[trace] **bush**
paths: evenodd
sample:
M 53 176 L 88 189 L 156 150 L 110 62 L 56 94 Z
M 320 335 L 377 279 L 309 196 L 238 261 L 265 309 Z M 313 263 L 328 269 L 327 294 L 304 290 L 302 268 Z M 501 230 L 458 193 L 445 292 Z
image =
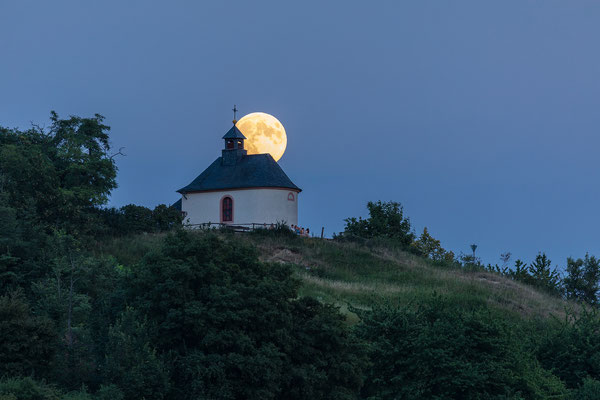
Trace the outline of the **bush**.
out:
M 456 264 L 454 252 L 445 250 L 441 245 L 440 241 L 432 237 L 429 233 L 427 227 L 425 227 L 420 237 L 411 244 L 411 249 L 414 249 L 416 253 L 432 260 L 439 265 L 448 266 L 452 266 Z
M 163 204 L 158 205 L 152 210 L 146 207 L 130 204 L 117 209 L 113 208 L 99 210 L 99 214 L 102 221 L 99 229 L 101 234 L 106 235 L 119 236 L 143 233 L 165 232 L 175 228 L 180 227 L 183 219 L 181 212 L 173 207 L 168 207 Z
M 600 381 L 594 380 L 595 379 L 585 378 L 582 384 L 578 389 L 574 391 L 573 400 L 595 400 L 600 399 Z
M 372 312 L 356 311 L 363 320 L 357 328 L 358 337 L 371 343 L 370 359 L 373 365 L 367 372 L 363 395 L 371 399 L 397 399 L 444 398 L 463 399 L 512 398 L 544 399 L 551 395 L 566 395 L 566 390 L 558 379 L 539 367 L 532 355 L 524 351 L 519 339 L 509 325 L 485 308 L 478 308 L 470 311 L 450 308 L 441 297 L 435 296 L 429 301 L 418 304 L 413 307 L 398 308 L 387 306 L 376 307 Z
M 386 237 L 395 239 L 405 246 L 409 246 L 413 242 L 415 237 L 411 230 L 411 225 L 409 219 L 404 217 L 402 205 L 396 202 L 378 202 L 368 202 L 367 207 L 369 211 L 369 218 L 363 220 L 361 216 L 357 219 L 353 217 L 345 219 L 346 224 L 345 229 L 342 235 L 352 235 L 368 239 L 378 237 Z
M 0 297 L 0 376 L 7 375 L 27 375 L 35 373 L 43 373 L 48 366 L 55 350 L 56 334 L 52 322 L 46 318 L 32 315 L 26 300 L 21 292 L 13 292 Z
M 551 370 L 566 383 L 567 387 L 574 389 L 578 388 L 588 377 L 600 381 L 600 314 L 598 310 L 584 307 L 578 313 L 569 312 L 558 328 L 551 331 L 540 344 L 538 352 L 538 358 L 544 367 Z
M 285 222 L 279 222 L 271 226 L 263 227 L 252 230 L 251 234 L 255 236 L 266 237 L 273 237 L 291 239 L 298 237 L 298 236 Z
M 141 398 L 149 400 L 158 400 L 163 399 L 168 391 L 168 375 L 164 365 L 157 355 L 155 350 L 150 343 L 150 328 L 144 318 L 140 318 L 132 308 L 128 308 L 122 314 L 115 325 L 109 329 L 105 373 L 107 382 L 118 384 L 122 398 L 134 400 Z M 102 393 L 116 390 L 105 386 Z
M 567 298 L 584 302 L 594 305 L 598 304 L 598 294 L 600 290 L 600 260 L 593 256 L 586 254 L 584 259 L 580 258 L 576 260 L 569 257 L 567 260 L 567 268 L 566 266 L 567 275 L 564 279 L 564 290 Z
M 131 283 L 130 304 L 135 307 L 150 326 L 150 345 L 158 351 L 157 356 L 167 359 L 172 389 L 168 397 L 181 399 L 214 398 L 274 399 L 346 399 L 355 397 L 361 384 L 361 373 L 364 362 L 362 347 L 345 327 L 344 318 L 336 309 L 311 299 L 297 299 L 299 282 L 294 278 L 290 267 L 260 263 L 256 249 L 237 242 L 235 237 L 222 238 L 214 234 L 179 231 L 165 238 L 164 245 L 147 256 L 133 272 Z M 151 353 L 136 345 L 135 353 L 149 359 Z
M 123 400 L 124 396 L 121 390 L 117 386 L 113 384 L 107 385 L 101 385 L 100 389 L 96 392 L 95 397 L 96 400 Z
M 0 380 L 0 399 L 5 400 L 13 399 L 18 400 L 61 400 L 61 396 L 60 392 L 51 386 L 37 381 L 29 377 L 24 378 L 4 378 Z

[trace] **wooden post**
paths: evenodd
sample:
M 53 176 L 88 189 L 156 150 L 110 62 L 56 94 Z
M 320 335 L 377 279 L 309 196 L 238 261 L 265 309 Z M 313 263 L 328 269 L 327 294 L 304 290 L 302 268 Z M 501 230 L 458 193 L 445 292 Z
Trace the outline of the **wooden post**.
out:
M 321 239 L 323 239 L 324 233 L 324 227 L 322 227 L 321 234 Z

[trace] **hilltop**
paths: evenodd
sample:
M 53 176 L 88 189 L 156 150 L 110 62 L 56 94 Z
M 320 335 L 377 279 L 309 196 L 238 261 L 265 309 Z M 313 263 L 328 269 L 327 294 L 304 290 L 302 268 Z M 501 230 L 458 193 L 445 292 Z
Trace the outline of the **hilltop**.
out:
M 347 308 L 370 309 L 374 304 L 390 302 L 396 305 L 405 305 L 428 298 L 434 293 L 440 294 L 458 306 L 469 308 L 484 305 L 488 305 L 506 314 L 507 318 L 527 319 L 534 318 L 562 317 L 567 309 L 575 308 L 576 304 L 493 272 L 478 270 L 470 271 L 463 268 L 446 268 L 438 266 L 427 258 L 409 253 L 391 241 L 375 240 L 366 240 L 361 243 L 347 241 L 272 234 L 268 232 L 255 234 L 221 232 L 217 235 L 257 247 L 261 261 L 290 265 L 293 269 L 295 276 L 301 280 L 300 295 L 314 297 L 324 303 L 332 303 L 338 306 L 351 322 L 357 322 L 357 316 Z M 112 240 L 103 251 L 116 257 L 120 263 L 132 264 L 137 262 L 160 242 L 166 234 L 145 234 Z M 205 235 L 206 231 L 196 231 L 195 235 Z
M 565 308 L 573 307 L 574 304 L 492 272 L 482 271 L 471 271 L 455 268 L 444 268 L 434 265 L 427 259 L 402 250 L 390 243 L 374 241 L 362 244 L 312 238 L 295 238 L 291 239 L 248 236 L 247 240 L 257 246 L 264 261 L 268 261 L 293 264 L 298 277 L 302 280 L 301 294 L 315 297 L 324 302 L 332 302 L 344 308 L 348 304 L 358 308 L 369 308 L 373 302 L 389 301 L 399 304 L 405 304 L 428 297 L 434 292 L 441 294 L 455 303 L 467 306 L 486 304 L 503 311 L 525 317 L 545 317 L 564 314 Z

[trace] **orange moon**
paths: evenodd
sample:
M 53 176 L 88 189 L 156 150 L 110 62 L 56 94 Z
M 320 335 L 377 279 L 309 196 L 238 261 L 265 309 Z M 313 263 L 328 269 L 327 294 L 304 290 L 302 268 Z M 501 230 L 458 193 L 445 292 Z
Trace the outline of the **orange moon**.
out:
M 236 125 L 241 132 L 246 137 L 245 146 L 249 154 L 261 154 L 268 153 L 277 161 L 281 158 L 285 151 L 287 144 L 287 136 L 284 128 L 280 121 L 272 115 L 260 112 L 255 112 L 246 115 L 239 120 Z

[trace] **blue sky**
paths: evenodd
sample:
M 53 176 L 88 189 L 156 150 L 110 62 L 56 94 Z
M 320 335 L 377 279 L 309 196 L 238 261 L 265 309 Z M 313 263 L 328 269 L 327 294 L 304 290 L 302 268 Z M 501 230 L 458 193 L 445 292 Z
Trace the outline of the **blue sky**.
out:
M 365 215 L 367 200 L 401 201 L 418 232 L 425 226 L 449 249 L 466 253 L 474 242 L 485 262 L 497 262 L 500 253 L 507 251 L 528 261 L 544 250 L 557 265 L 564 265 L 567 256 L 600 255 L 600 198 L 598 157 L 600 118 L 600 55 L 597 44 L 600 33 L 600 3 L 591 1 L 339 1 L 268 2 L 128 1 L 1 1 L 0 5 L 0 125 L 26 128 L 30 122 L 47 123 L 50 109 L 63 116 L 104 114 L 115 148 L 125 147 L 126 157 L 118 159 L 119 187 L 113 194 L 110 205 L 140 204 L 151 207 L 177 200 L 176 190 L 188 183 L 220 154 L 222 136 L 230 127 L 232 104 L 237 104 L 241 115 L 259 110 L 277 116 L 288 132 L 288 149 L 279 164 L 303 191 L 300 197 L 300 222 L 316 233 L 323 225 L 327 234 L 342 230 L 345 217 Z

